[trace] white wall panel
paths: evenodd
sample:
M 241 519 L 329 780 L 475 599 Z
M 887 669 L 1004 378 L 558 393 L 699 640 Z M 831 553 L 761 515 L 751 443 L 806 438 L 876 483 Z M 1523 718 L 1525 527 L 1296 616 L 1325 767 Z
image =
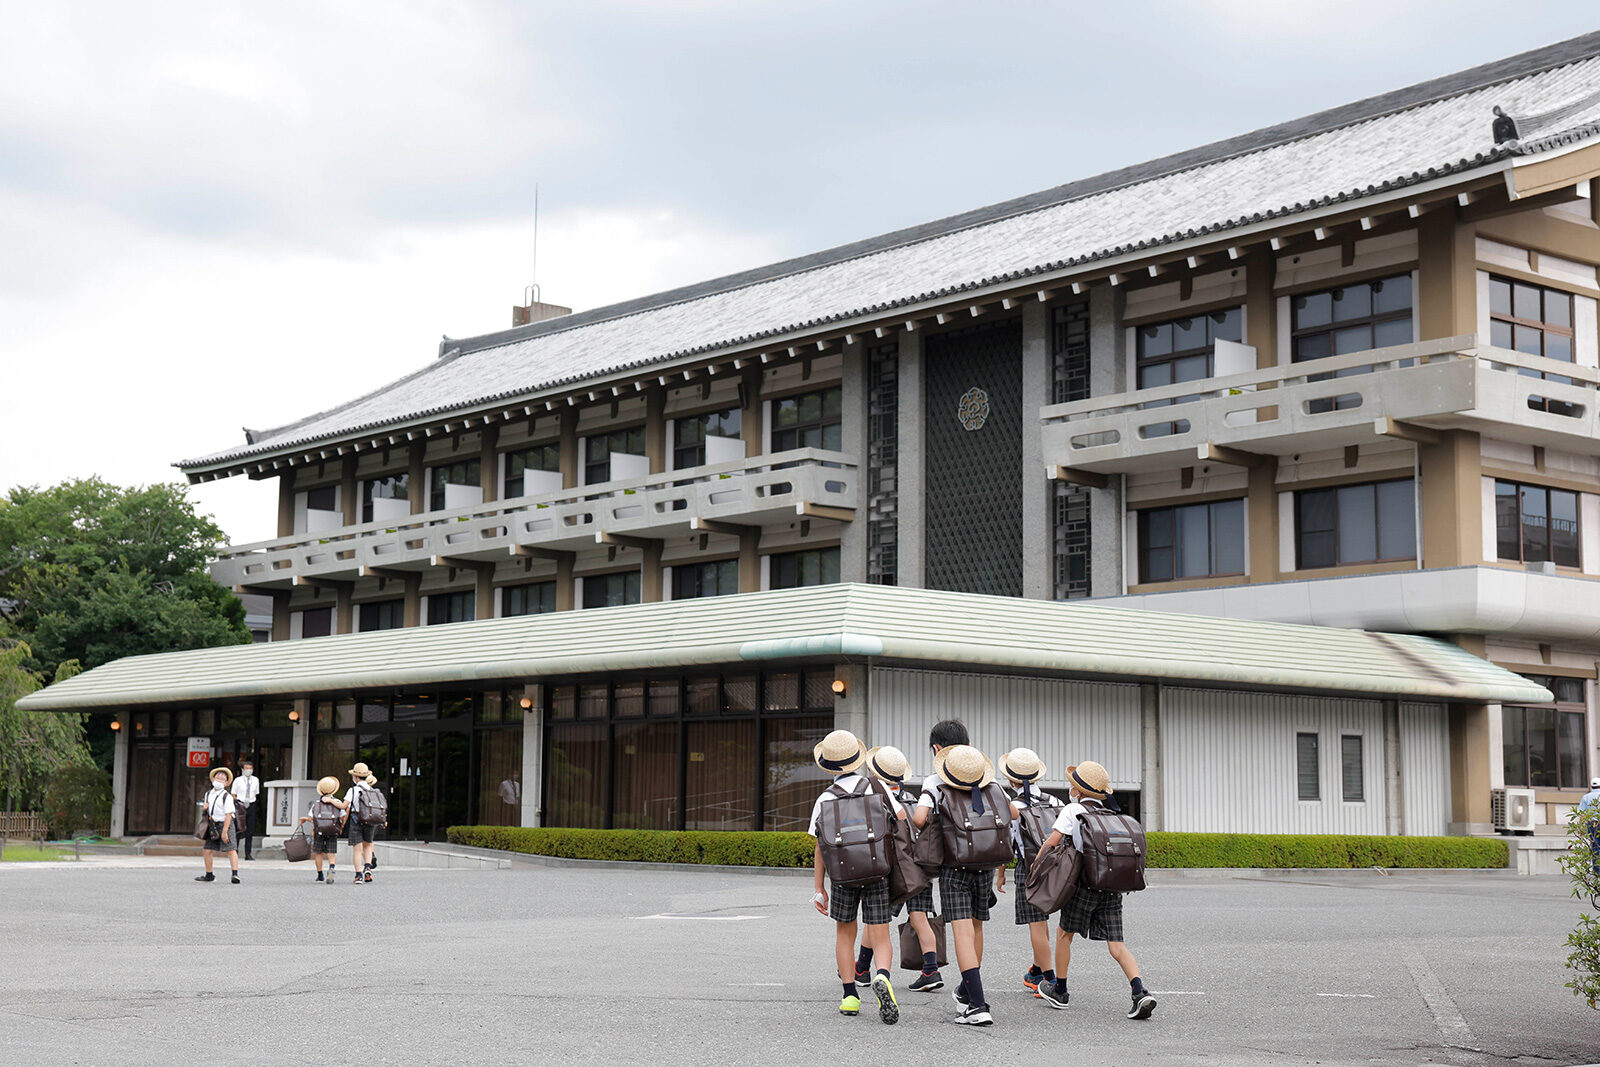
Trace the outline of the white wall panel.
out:
M 1443 705 L 1406 703 L 1401 705 L 1401 763 L 1406 833 L 1413 836 L 1442 835 L 1448 832 L 1451 780 L 1450 774 L 1447 713 Z
M 1172 687 L 1163 690 L 1161 729 L 1164 828 L 1181 831 L 1214 832 L 1384 834 L 1381 703 L 1374 700 L 1344 699 Z M 1297 800 L 1295 735 L 1300 731 L 1319 734 L 1320 801 Z M 1363 736 L 1364 802 L 1346 802 L 1341 799 L 1340 736 L 1353 733 Z
M 927 734 L 934 722 L 955 717 L 967 725 L 975 745 L 993 760 L 1015 747 L 1032 747 L 1047 764 L 1046 786 L 1063 788 L 1066 764 L 1092 759 L 1105 765 L 1115 788 L 1138 789 L 1141 775 L 1139 685 L 965 673 L 874 668 L 870 681 L 869 746 L 892 745 L 907 753 L 916 779 L 933 772 Z

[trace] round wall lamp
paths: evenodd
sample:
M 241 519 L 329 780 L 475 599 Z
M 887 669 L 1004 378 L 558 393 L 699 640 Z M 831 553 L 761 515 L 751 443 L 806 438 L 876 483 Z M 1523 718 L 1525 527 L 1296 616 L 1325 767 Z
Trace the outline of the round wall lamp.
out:
M 836 678 L 831 684 L 831 689 L 835 696 L 842 697 L 846 695 L 847 691 L 847 686 L 845 680 Z
M 297 710 L 291 710 L 288 714 L 288 720 L 292 723 L 298 723 L 301 719 L 301 713 Z
M 533 706 L 533 702 L 531 698 L 524 696 L 519 702 L 522 709 L 526 711 L 531 710 Z
M 120 732 L 123 727 L 122 721 L 118 718 L 114 718 L 109 725 L 110 730 L 114 732 Z

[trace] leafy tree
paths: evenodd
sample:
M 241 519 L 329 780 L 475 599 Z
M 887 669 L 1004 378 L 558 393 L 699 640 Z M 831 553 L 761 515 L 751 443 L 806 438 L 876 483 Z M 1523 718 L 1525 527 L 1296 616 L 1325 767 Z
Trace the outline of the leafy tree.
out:
M 1589 900 L 1592 909 L 1580 914 L 1577 926 L 1568 936 L 1567 943 L 1571 949 L 1566 964 L 1575 973 L 1566 985 L 1593 1007 L 1600 1003 L 1600 922 L 1592 912 L 1600 910 L 1600 807 L 1592 806 L 1586 810 L 1574 809 L 1569 816 L 1570 849 L 1560 862 L 1572 879 L 1572 896 Z
M 0 810 L 30 810 L 39 804 L 53 777 L 65 767 L 90 764 L 82 714 L 17 711 L 15 701 L 43 686 L 43 678 L 26 666 L 32 651 L 22 642 L 0 640 Z M 60 681 L 79 672 L 76 664 L 69 661 L 58 666 L 54 679 Z

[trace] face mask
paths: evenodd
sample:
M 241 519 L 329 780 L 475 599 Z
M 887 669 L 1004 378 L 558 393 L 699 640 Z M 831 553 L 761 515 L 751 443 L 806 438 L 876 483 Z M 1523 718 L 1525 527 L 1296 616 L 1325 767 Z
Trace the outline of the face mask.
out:
M 227 786 L 226 780 L 218 778 L 220 779 L 214 779 L 214 787 L 218 789 L 225 789 Z

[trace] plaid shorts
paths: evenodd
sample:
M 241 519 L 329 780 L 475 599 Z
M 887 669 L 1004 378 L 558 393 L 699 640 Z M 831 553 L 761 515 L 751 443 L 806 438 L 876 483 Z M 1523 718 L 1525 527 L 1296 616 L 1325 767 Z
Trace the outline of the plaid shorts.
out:
M 930 882 L 929 887 L 922 891 L 911 896 L 899 906 L 895 906 L 894 913 L 899 915 L 902 905 L 907 912 L 916 912 L 935 913 L 933 888 Z
M 325 835 L 320 833 L 314 833 L 313 852 L 327 854 L 336 854 L 338 844 L 341 839 L 338 834 Z
M 1092 940 L 1124 942 L 1122 894 L 1097 890 L 1080 885 L 1060 913 L 1059 924 L 1061 930 L 1082 935 Z
M 992 870 L 969 870 L 942 866 L 939 877 L 941 912 L 946 923 L 962 919 L 975 919 L 981 922 L 988 922 L 994 897 L 993 885 L 994 875 Z
M 830 885 L 829 915 L 837 923 L 852 923 L 856 921 L 858 909 L 863 923 L 869 925 L 888 924 L 893 916 L 893 910 L 887 877 L 865 885 L 851 887 Z
M 1050 916 L 1028 902 L 1026 895 L 1028 872 L 1025 861 L 1019 857 L 1013 873 L 1015 877 L 1013 887 L 1015 898 L 1015 925 L 1026 925 L 1036 922 L 1047 922 Z

